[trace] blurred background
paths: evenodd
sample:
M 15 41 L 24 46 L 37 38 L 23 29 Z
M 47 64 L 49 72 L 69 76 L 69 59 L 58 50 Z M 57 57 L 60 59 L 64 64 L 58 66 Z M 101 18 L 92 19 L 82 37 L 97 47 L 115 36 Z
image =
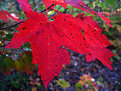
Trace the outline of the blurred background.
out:
M 5 49 L 5 46 L 9 43 L 13 36 L 13 35 L 17 30 L 15 29 L 19 26 L 17 26 L 7 29 L 0 30 L 0 91 L 121 91 L 121 0 L 83 0 L 89 7 L 97 12 L 101 12 L 111 20 L 113 28 L 111 28 L 104 23 L 98 16 L 91 15 L 87 13 L 68 5 L 66 9 L 58 5 L 54 8 L 64 13 L 72 14 L 75 17 L 79 13 L 83 13 L 88 16 L 93 16 L 93 19 L 97 21 L 102 29 L 104 30 L 103 32 L 107 37 L 112 44 L 112 45 L 108 47 L 114 54 L 114 55 L 111 59 L 114 70 L 110 70 L 99 61 L 97 60 L 87 63 L 84 55 L 79 54 L 69 50 L 70 54 L 70 65 L 66 66 L 64 66 L 62 71 L 60 72 L 59 76 L 55 77 L 49 84 L 47 88 L 45 88 L 41 80 L 41 76 L 37 76 L 38 65 L 36 65 L 32 64 L 32 51 L 29 43 L 23 44 L 20 48 L 16 49 Z M 9 11 L 9 12 L 22 20 L 25 20 L 26 18 L 23 11 L 21 9 L 16 1 L 17 0 L 0 0 L 0 8 L 4 9 L 5 11 Z M 45 5 L 43 4 L 42 0 L 29 0 L 29 2 L 34 10 L 38 12 L 39 12 L 45 9 Z M 16 22 L 10 19 L 8 23 L 3 22 L 5 21 L 0 20 L 0 28 L 16 24 Z M 56 13 L 52 10 L 51 9 L 48 13 L 50 18 Z

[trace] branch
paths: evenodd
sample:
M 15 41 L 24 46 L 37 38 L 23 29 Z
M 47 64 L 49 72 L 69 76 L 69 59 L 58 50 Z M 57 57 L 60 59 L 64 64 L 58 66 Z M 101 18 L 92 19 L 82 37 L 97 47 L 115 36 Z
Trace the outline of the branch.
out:
M 11 28 L 20 24 L 24 22 L 25 21 L 20 21 L 22 22 L 19 22 L 13 25 L 1 28 L 0 29 L 1 30 Z
M 40 13 L 44 12 L 49 9 L 53 6 L 55 5 L 53 4 L 51 5 L 46 9 L 43 10 L 38 13 Z
M 20 21 L 22 22 L 19 22 L 13 25 L 1 28 L 0 29 L 1 30 L 11 28 L 20 24 L 24 22 L 25 21 Z M 38 13 L 40 13 L 44 12 L 49 9 L 53 6 L 55 5 L 53 3 L 52 5 L 48 7 L 48 8 L 43 10 Z

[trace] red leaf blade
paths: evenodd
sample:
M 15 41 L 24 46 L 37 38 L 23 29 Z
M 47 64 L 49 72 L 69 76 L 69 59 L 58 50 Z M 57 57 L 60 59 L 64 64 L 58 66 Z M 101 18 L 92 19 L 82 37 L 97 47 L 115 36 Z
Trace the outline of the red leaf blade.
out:
M 15 21 L 18 22 L 22 21 L 16 17 L 12 16 L 8 11 L 4 11 L 3 8 L 1 12 L 0 10 L 0 19 L 1 19 L 6 22 L 8 22 L 9 17 L 10 18 Z

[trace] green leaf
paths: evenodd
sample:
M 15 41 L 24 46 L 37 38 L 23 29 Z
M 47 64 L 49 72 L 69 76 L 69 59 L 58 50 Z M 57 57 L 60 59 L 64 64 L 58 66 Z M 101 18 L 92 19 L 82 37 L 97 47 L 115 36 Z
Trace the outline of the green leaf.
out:
M 82 88 L 83 86 L 79 83 L 78 83 L 74 85 L 76 86 L 74 87 L 78 88 Z
M 27 51 L 23 52 L 22 56 L 19 60 L 15 60 L 16 68 L 19 72 L 24 72 L 24 71 L 29 74 L 33 73 L 34 69 L 35 69 L 35 65 L 33 64 L 32 63 L 32 53 L 30 51 Z
M 57 84 L 61 86 L 61 87 L 65 89 L 65 88 L 70 87 L 70 84 L 66 81 L 64 79 L 60 79 L 62 80 L 57 81 Z
M 14 61 L 10 58 L 9 57 L 5 57 L 5 55 L 0 55 L 0 70 L 7 74 L 8 74 L 12 71 L 10 70 L 15 68 L 15 66 Z
M 115 6 L 116 2 L 116 0 L 105 0 L 108 5 L 111 6 Z

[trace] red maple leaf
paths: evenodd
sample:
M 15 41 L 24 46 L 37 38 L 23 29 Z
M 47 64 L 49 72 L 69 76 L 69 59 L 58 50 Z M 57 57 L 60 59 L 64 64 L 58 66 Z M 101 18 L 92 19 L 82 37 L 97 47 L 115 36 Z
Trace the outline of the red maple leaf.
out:
M 33 63 L 38 64 L 39 64 L 38 74 L 41 74 L 41 77 L 45 86 L 47 86 L 48 82 L 54 78 L 52 77 L 59 75 L 59 74 L 62 69 L 62 65 L 67 64 L 69 64 L 69 55 L 67 51 L 66 53 L 66 50 L 61 48 L 61 46 L 62 46 L 60 42 L 55 40 L 54 35 L 58 34 L 56 30 L 53 27 L 51 23 L 52 22 L 47 22 L 47 19 L 45 15 L 37 13 L 38 12 L 31 12 L 31 17 L 28 17 L 31 19 L 27 19 L 23 24 L 21 24 L 17 30 L 19 31 L 19 33 L 15 33 L 13 38 L 12 39 L 10 43 L 6 48 L 16 48 L 20 47 L 23 43 L 30 42 L 31 42 L 31 47 L 33 51 L 32 50 L 33 58 Z M 37 17 L 32 17 L 34 16 L 36 16 Z
M 97 58 L 99 60 L 110 69 L 112 69 L 111 62 L 112 61 L 108 59 L 113 56 L 112 52 L 108 49 L 106 47 L 111 44 L 110 43 L 106 37 L 105 35 L 101 34 L 102 30 L 94 20 L 89 16 L 85 16 L 84 18 L 83 14 L 79 14 L 76 18 L 71 15 L 67 14 L 61 14 L 53 16 L 53 21 L 48 21 L 48 19 L 44 14 L 40 14 L 31 10 L 32 9 L 28 10 L 22 8 L 26 14 L 27 14 L 29 18 L 22 23 L 17 29 L 19 33 L 14 33 L 14 36 L 11 41 L 9 45 L 6 46 L 6 48 L 17 48 L 21 46 L 23 44 L 30 41 L 31 45 L 32 52 L 33 58 L 33 63 L 35 64 L 39 64 L 38 74 L 40 74 L 43 82 L 46 87 L 47 87 L 47 85 L 54 77 L 55 76 L 59 75 L 63 65 L 69 64 L 69 54 L 66 50 L 62 48 L 63 45 L 68 48 L 72 50 L 81 54 L 85 54 L 87 62 L 91 62 L 89 61 L 94 60 Z M 24 7 L 24 5 L 21 5 L 21 7 Z M 28 5 L 28 3 L 25 4 Z
M 1 19 L 6 22 L 8 22 L 8 18 L 10 18 L 15 21 L 20 22 L 21 20 L 13 16 L 7 11 L 4 11 L 3 8 L 1 12 L 0 10 L 0 19 Z

